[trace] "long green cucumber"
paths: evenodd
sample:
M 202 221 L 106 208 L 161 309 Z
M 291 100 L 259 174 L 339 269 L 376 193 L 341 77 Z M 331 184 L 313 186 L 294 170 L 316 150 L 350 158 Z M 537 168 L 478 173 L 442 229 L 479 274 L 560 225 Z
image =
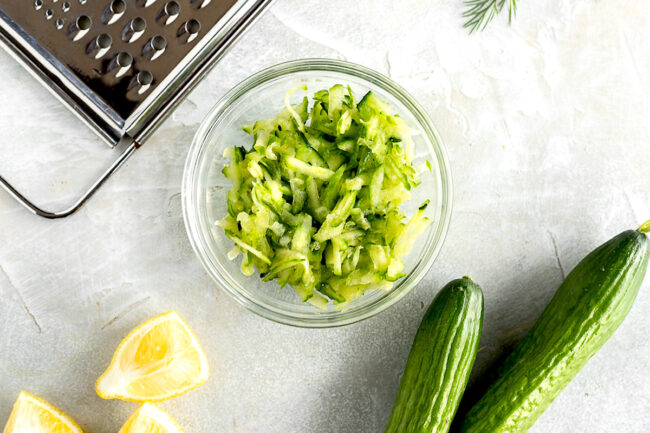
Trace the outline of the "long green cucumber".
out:
M 624 320 L 631 308 L 645 275 L 650 253 L 650 243 L 646 234 L 650 229 L 650 220 L 638 230 L 628 230 L 616 236 L 593 251 L 575 267 L 557 291 L 551 301 L 529 333 L 507 358 L 499 370 L 495 381 L 464 419 L 461 429 L 462 433 L 521 433 L 527 431 L 587 362 L 605 343 Z
M 470 372 L 475 360 L 482 329 L 483 315 L 483 295 L 480 287 L 467 277 L 450 281 L 438 294 L 424 316 L 413 343 L 389 421 L 385 433 L 447 433 L 449 429 L 468 381 Z

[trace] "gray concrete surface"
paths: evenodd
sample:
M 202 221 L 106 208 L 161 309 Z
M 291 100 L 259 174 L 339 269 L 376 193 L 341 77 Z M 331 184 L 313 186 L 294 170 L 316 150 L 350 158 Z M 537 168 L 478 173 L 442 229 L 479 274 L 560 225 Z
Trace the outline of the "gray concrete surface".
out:
M 445 281 L 468 273 L 486 289 L 485 335 L 472 383 L 523 335 L 545 306 L 564 275 L 591 249 L 615 234 L 650 218 L 650 44 L 650 6 L 646 0 L 545 0 L 521 3 L 518 17 L 510 28 L 502 16 L 485 33 L 468 36 L 461 24 L 462 1 L 278 0 L 136 155 L 77 216 L 53 223 L 30 215 L 4 194 L 0 195 L 0 421 L 3 425 L 21 388 L 37 394 L 70 413 L 88 433 L 115 433 L 136 405 L 99 399 L 93 391 L 94 381 L 105 368 L 118 342 L 131 328 L 147 318 L 172 308 L 180 312 L 195 330 L 212 362 L 212 379 L 196 391 L 161 405 L 190 433 L 379 433 L 387 420 L 410 345 L 425 307 Z M 370 320 L 340 329 L 306 330 L 277 325 L 244 310 L 215 288 L 192 253 L 181 218 L 180 183 L 185 154 L 201 119 L 220 96 L 240 80 L 266 66 L 299 57 L 342 57 L 386 73 L 416 96 L 430 114 L 448 148 L 455 182 L 454 211 L 446 245 L 427 278 L 398 305 Z M 7 55 L 0 52 L 0 171 L 39 199 L 71 198 L 113 154 Z M 628 319 L 536 424 L 533 433 L 638 433 L 650 430 L 650 347 L 645 344 L 650 327 L 650 283 L 646 282 Z

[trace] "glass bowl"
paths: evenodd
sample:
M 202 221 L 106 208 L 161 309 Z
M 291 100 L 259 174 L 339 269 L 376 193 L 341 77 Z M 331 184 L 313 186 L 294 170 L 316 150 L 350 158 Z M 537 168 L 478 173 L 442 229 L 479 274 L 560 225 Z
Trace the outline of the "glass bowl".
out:
M 431 267 L 442 246 L 450 220 L 452 195 L 451 176 L 446 153 L 440 138 L 422 107 L 402 88 L 387 78 L 364 67 L 344 61 L 324 59 L 309 59 L 288 62 L 263 70 L 242 82 L 224 96 L 209 113 L 196 134 L 187 157 L 183 178 L 182 199 L 185 224 L 192 246 L 203 265 L 218 286 L 249 310 L 276 322 L 303 327 L 328 327 L 346 325 L 372 316 L 395 304 L 419 283 Z M 408 218 L 425 199 L 431 200 L 426 212 L 433 223 L 421 236 L 405 260 L 407 274 L 395 283 L 390 291 L 376 290 L 367 292 L 360 298 L 342 309 L 331 308 L 323 310 L 301 301 L 289 285 L 283 289 L 274 282 L 263 283 L 258 275 L 244 276 L 240 270 L 240 257 L 232 261 L 226 255 L 235 246 L 215 223 L 227 214 L 226 196 L 231 184 L 221 172 L 227 161 L 223 156 L 224 150 L 234 145 L 251 147 L 253 141 L 240 127 L 258 120 L 274 118 L 283 107 L 283 99 L 286 91 L 296 86 L 306 84 L 309 96 L 318 90 L 329 88 L 336 83 L 349 84 L 358 99 L 370 90 L 388 102 L 407 124 L 421 132 L 415 135 L 415 165 L 421 165 L 428 159 L 432 169 L 423 171 L 421 175 L 422 184 L 414 191 L 413 198 L 402 206 Z M 295 92 L 291 103 L 296 103 L 304 97 L 304 92 Z

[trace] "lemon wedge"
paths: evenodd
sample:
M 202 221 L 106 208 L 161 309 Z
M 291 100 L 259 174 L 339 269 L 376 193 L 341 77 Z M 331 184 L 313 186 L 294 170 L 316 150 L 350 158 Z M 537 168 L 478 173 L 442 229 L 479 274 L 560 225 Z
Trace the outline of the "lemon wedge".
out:
M 97 381 L 95 388 L 98 395 L 105 399 L 115 398 L 136 402 L 149 402 L 166 400 L 178 396 L 199 386 L 207 380 L 209 372 L 206 356 L 198 341 L 184 320 L 176 312 L 171 311 L 148 320 L 133 330 L 119 345 L 108 368 Z
M 119 433 L 183 433 L 183 431 L 177 423 L 164 411 L 152 403 L 144 403 L 131 415 L 120 430 Z
M 19 394 L 3 433 L 82 433 L 81 428 L 68 416 L 47 402 L 23 391 Z

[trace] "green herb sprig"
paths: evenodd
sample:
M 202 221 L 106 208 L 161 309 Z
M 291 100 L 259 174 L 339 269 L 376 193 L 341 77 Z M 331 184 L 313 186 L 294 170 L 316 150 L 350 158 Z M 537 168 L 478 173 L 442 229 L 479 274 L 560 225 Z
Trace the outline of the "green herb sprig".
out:
M 509 22 L 511 22 L 516 15 L 517 9 L 517 0 L 465 0 L 466 9 L 462 16 L 467 19 L 464 26 L 470 29 L 470 34 L 478 30 L 484 30 L 487 25 L 502 11 L 507 3 L 509 11 Z

